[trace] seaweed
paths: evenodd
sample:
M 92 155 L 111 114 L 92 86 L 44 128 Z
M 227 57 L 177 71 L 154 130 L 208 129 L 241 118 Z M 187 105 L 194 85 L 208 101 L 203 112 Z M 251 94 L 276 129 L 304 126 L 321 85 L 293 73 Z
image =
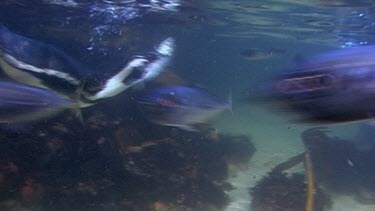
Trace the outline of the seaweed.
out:
M 279 171 L 273 171 L 259 181 L 253 189 L 252 187 L 249 191 L 252 196 L 251 211 L 287 211 L 304 210 L 306 202 L 306 189 L 305 176 L 302 174 L 296 174 L 288 175 Z M 315 198 L 316 196 L 314 210 L 326 210 L 330 208 L 332 203 L 329 197 L 319 188 L 317 188 Z
M 115 115 L 113 110 L 108 109 L 108 104 L 103 104 L 103 110 L 88 108 L 84 114 L 84 124 L 72 116 L 64 114 L 49 121 L 36 124 L 24 131 L 3 129 L 0 144 L 0 206 L 1 210 L 21 209 L 59 211 L 68 210 L 176 210 L 222 210 L 229 202 L 229 198 L 225 192 L 229 185 L 224 181 L 229 177 L 228 165 L 246 165 L 256 149 L 247 136 L 223 135 L 212 129 L 195 133 L 183 131 L 174 128 L 157 126 L 149 123 L 138 113 L 130 102 L 121 115 Z
M 332 205 L 330 197 L 323 190 L 320 186 L 315 185 L 315 177 L 313 167 L 315 163 L 311 161 L 311 149 L 310 145 L 306 147 L 306 151 L 294 156 L 283 162 L 277 165 L 263 178 L 252 188 L 248 189 L 252 197 L 251 210 L 255 211 L 259 210 L 264 211 L 282 211 L 305 210 L 323 210 L 330 209 Z M 305 161 L 306 176 L 300 173 L 288 174 L 283 172 L 303 162 Z M 318 137 L 324 137 L 324 134 L 320 133 L 313 133 L 313 137 L 308 133 L 311 131 L 306 131 L 302 135 L 305 139 L 303 140 L 308 142 Z
M 302 134 L 302 138 L 305 145 L 309 151 L 314 164 L 314 170 L 316 177 L 318 183 L 325 187 L 329 192 L 337 194 L 348 195 L 354 197 L 358 202 L 366 204 L 375 204 L 375 186 L 373 185 L 375 181 L 375 172 L 373 169 L 374 161 L 373 154 L 375 149 L 374 148 L 364 151 L 360 150 L 355 146 L 354 141 L 360 142 L 360 140 L 351 141 L 329 136 L 325 128 L 314 128 L 306 130 Z

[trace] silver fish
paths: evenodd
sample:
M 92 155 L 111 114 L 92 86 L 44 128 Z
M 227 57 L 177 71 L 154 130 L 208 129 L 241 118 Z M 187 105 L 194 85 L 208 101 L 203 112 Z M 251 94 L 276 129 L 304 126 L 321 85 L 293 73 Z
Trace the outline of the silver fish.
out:
M 166 86 L 149 90 L 143 95 L 137 98 L 137 101 L 146 117 L 153 122 L 160 125 L 177 127 L 184 130 L 191 131 L 197 131 L 197 125 L 204 124 L 211 118 L 223 111 L 231 109 L 231 103 L 226 102 L 215 96 L 201 89 L 187 86 Z

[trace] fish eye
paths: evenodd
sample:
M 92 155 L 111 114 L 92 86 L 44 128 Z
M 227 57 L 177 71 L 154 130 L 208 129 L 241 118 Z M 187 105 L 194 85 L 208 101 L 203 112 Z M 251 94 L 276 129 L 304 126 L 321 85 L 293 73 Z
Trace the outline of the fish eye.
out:
M 175 96 L 168 94 L 167 95 L 163 95 L 157 98 L 157 103 L 158 103 L 162 106 L 171 107 L 176 105 L 177 104 Z

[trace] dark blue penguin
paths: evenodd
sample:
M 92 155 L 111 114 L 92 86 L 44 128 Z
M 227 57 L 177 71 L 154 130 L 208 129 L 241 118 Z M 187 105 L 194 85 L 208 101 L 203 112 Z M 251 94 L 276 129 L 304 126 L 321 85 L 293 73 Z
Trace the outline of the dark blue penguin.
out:
M 32 86 L 54 91 L 72 100 L 77 101 L 81 108 L 94 104 L 102 99 L 114 96 L 122 92 L 133 85 L 153 79 L 163 71 L 169 63 L 174 51 L 175 46 L 173 38 L 167 38 L 158 45 L 154 50 L 143 55 L 135 56 L 120 70 L 114 75 L 109 78 L 101 78 L 86 69 L 87 68 L 52 45 L 16 34 L 1 25 L 0 30 L 0 65 L 5 74 L 16 81 Z

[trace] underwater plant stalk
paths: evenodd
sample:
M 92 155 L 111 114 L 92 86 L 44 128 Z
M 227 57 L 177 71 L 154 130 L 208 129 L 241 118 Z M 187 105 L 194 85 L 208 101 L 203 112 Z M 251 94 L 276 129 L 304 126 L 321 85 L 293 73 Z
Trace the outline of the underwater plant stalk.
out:
M 312 162 L 308 151 L 306 151 L 305 154 L 305 165 L 307 181 L 307 195 L 305 211 L 313 211 L 314 209 L 315 190 L 315 182 L 313 170 L 312 166 Z

